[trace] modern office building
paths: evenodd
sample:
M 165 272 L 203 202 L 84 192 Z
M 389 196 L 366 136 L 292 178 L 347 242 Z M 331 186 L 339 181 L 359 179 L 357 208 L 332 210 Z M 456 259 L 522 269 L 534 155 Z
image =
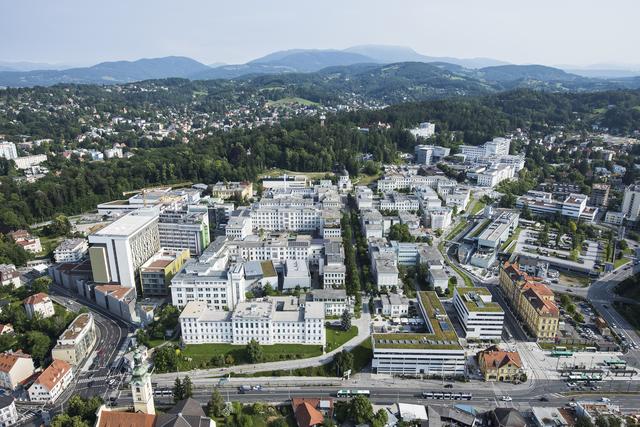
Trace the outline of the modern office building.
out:
M 597 207 L 606 207 L 608 204 L 610 185 L 601 183 L 596 183 L 592 185 L 592 191 L 589 200 L 589 205 Z
M 551 193 L 539 191 L 530 191 L 518 197 L 516 201 L 516 207 L 521 209 L 526 205 L 533 214 L 543 216 L 552 216 L 558 214 L 574 219 L 583 220 L 589 222 L 594 222 L 598 209 L 595 207 L 587 206 L 588 196 L 581 194 L 572 193 L 562 200 L 554 200 Z
M 52 351 L 52 358 L 65 361 L 73 366 L 78 366 L 89 354 L 92 350 L 96 342 L 96 329 L 92 313 L 84 313 L 77 316 L 74 320 L 58 339 L 56 344 Z
M 501 339 L 502 335 L 504 319 L 504 312 L 498 303 L 492 301 L 492 296 L 488 289 L 483 287 L 456 287 L 454 290 L 453 304 L 468 339 L 485 340 L 489 340 L 496 341 Z
M 160 213 L 158 225 L 160 244 L 163 248 L 179 250 L 184 249 L 188 249 L 192 257 L 199 256 L 206 248 L 210 243 L 210 235 L 208 210 L 206 206 L 194 205 L 179 209 L 171 210 L 165 210 Z
M 640 216 L 640 184 L 632 184 L 625 188 L 623 199 L 622 208 L 622 212 L 629 221 L 636 221 Z
M 189 344 L 218 343 L 246 344 L 254 340 L 263 345 L 280 344 L 307 344 L 324 345 L 326 338 L 324 322 L 325 316 L 325 308 L 323 302 L 307 302 L 301 307 L 296 297 L 281 297 L 265 300 L 241 302 L 231 311 L 216 310 L 211 308 L 204 301 L 193 301 L 187 304 L 180 316 L 180 322 L 183 343 Z
M 185 262 L 189 259 L 190 255 L 189 249 L 183 249 L 177 250 L 162 248 L 140 267 L 140 280 L 142 292 L 144 297 L 162 297 L 170 295 L 169 287 L 171 280 L 181 269 Z
M 445 147 L 429 145 L 417 145 L 414 150 L 414 159 L 417 164 L 426 165 L 430 165 L 435 163 L 450 154 L 450 149 Z
M 158 227 L 158 208 L 143 208 L 125 215 L 98 231 L 89 236 L 89 253 L 94 282 L 99 283 L 118 283 L 125 287 L 134 288 L 139 277 L 139 268 L 160 249 L 160 241 Z
M 83 238 L 74 238 L 70 239 L 66 239 L 58 245 L 54 251 L 54 259 L 56 263 L 71 262 L 78 262 L 86 255 L 89 246 L 87 240 Z
M 444 309 L 435 292 L 419 292 L 418 303 L 421 313 L 426 323 L 428 333 L 381 333 L 372 335 L 373 353 L 372 369 L 377 373 L 401 375 L 423 375 L 427 377 L 444 377 L 463 376 L 466 371 L 466 352 L 458 342 L 458 338 Z

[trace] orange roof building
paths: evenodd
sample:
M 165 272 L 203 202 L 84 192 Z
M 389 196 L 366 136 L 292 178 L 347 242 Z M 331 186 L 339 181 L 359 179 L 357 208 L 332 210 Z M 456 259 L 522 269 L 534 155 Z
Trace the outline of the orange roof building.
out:
M 54 360 L 38 377 L 28 390 L 30 400 L 33 402 L 50 403 L 54 402 L 67 387 L 72 380 L 73 376 L 72 368 L 70 364 L 61 360 Z
M 514 352 L 501 350 L 498 346 L 492 346 L 477 353 L 479 366 L 481 371 L 484 376 L 485 381 L 510 381 L 519 380 L 524 372 L 524 367 L 522 361 L 518 352 Z
M 35 370 L 33 361 L 30 355 L 17 351 L 19 352 L 8 352 L 0 353 L 0 387 L 10 390 L 14 389 L 23 381 L 33 375 Z

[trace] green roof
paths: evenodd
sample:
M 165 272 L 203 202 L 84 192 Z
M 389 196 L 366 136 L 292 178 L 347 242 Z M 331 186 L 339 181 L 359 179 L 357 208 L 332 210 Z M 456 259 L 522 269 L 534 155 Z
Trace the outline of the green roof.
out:
M 261 262 L 261 268 L 265 277 L 273 277 L 277 276 L 277 274 L 274 268 L 273 263 L 272 261 L 265 261 Z
M 374 348 L 426 349 L 462 349 L 457 340 L 447 341 L 439 341 L 433 334 L 423 333 L 381 333 L 377 334 L 373 334 L 372 338 L 374 342 Z
M 484 302 L 480 305 L 475 301 L 473 299 L 467 298 L 467 294 L 472 293 L 480 295 L 490 296 L 491 295 L 490 291 L 486 288 L 482 287 L 457 287 L 456 290 L 469 311 L 472 312 L 504 312 L 500 305 L 495 302 Z

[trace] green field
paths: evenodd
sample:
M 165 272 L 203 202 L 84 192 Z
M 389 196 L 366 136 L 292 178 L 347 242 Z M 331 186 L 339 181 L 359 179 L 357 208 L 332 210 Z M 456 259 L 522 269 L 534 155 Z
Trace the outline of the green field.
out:
M 306 106 L 311 106 L 320 105 L 317 103 L 303 98 L 295 97 L 288 97 L 273 101 L 268 101 L 268 106 L 287 106 L 296 104 Z
M 505 241 L 506 242 L 502 245 L 501 250 L 506 250 L 512 242 L 517 241 L 518 238 L 520 233 L 521 229 L 520 227 L 517 227 L 515 231 L 511 237 Z M 512 248 L 510 252 L 513 252 L 513 248 Z M 515 244 L 514 247 L 515 249 Z
M 357 326 L 353 325 L 348 331 L 344 331 L 338 328 L 330 327 L 326 327 L 326 352 L 328 353 L 341 346 L 348 341 L 357 336 L 358 332 Z

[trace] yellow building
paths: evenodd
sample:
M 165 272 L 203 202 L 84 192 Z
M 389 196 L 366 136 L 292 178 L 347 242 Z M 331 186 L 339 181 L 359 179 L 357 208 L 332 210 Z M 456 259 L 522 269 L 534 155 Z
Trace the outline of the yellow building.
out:
M 163 248 L 155 254 L 144 264 L 140 267 L 140 281 L 142 288 L 143 297 L 161 297 L 170 295 L 169 288 L 171 280 L 181 269 L 184 264 L 190 257 L 190 252 L 188 249 L 178 250 L 171 250 Z
M 492 346 L 477 353 L 478 362 L 485 381 L 521 381 L 524 373 L 524 367 L 518 352 L 513 352 L 500 350 L 498 346 Z
M 500 268 L 500 286 L 514 310 L 523 321 L 529 331 L 540 340 L 553 340 L 556 336 L 559 319 L 559 309 L 555 303 L 553 291 L 546 285 L 538 282 L 532 277 L 520 270 L 518 264 L 506 262 Z

